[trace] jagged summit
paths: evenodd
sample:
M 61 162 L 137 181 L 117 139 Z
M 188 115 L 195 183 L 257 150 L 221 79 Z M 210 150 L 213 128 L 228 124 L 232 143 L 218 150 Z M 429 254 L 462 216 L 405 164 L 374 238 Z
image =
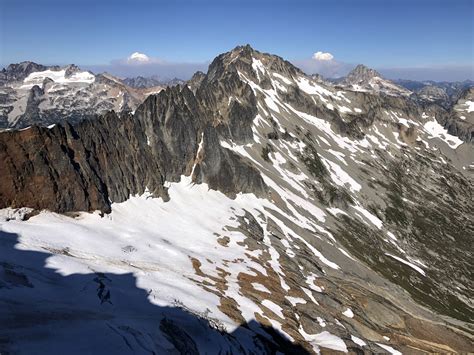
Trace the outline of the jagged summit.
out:
M 378 77 L 383 79 L 382 75 L 375 70 L 368 67 L 362 64 L 359 64 L 346 76 L 345 81 L 346 83 L 355 84 L 360 84 L 368 82 L 373 78 Z
M 190 80 L 188 80 L 186 84 L 194 91 L 199 87 L 202 81 L 206 76 L 206 74 L 205 73 L 201 71 L 196 71 L 198 72 L 195 72 Z
M 364 91 L 380 93 L 395 96 L 410 96 L 412 92 L 383 77 L 379 72 L 364 65 L 359 64 L 341 81 L 341 85 L 356 91 Z
M 29 61 L 22 61 L 24 62 L 10 64 L 0 72 L 0 84 L 3 84 L 8 81 L 17 80 L 22 80 L 30 74 L 34 72 L 47 70 L 49 68 L 46 66 Z
M 249 77 L 255 78 L 258 72 L 263 74 L 262 69 L 266 69 L 271 72 L 275 72 L 289 78 L 301 75 L 305 75 L 301 70 L 288 61 L 277 55 L 258 51 L 247 44 L 238 46 L 227 52 L 221 54 L 215 58 L 209 66 L 208 75 L 208 79 L 212 80 L 225 72 L 239 72 Z

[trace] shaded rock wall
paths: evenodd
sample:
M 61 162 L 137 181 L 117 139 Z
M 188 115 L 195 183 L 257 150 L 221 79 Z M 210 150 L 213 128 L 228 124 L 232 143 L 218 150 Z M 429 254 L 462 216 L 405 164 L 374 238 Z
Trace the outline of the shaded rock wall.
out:
M 0 171 L 0 207 L 13 207 L 26 206 L 38 209 L 48 209 L 60 212 L 79 210 L 95 210 L 110 211 L 110 201 L 121 202 L 128 198 L 130 194 L 143 193 L 146 186 L 159 196 L 164 196 L 163 179 L 159 166 L 152 158 L 151 151 L 145 147 L 146 141 L 140 122 L 129 116 L 120 117 L 112 112 L 96 120 L 85 121 L 75 126 L 69 124 L 55 126 L 51 129 L 34 127 L 21 131 L 0 133 L 0 160 L 2 167 Z

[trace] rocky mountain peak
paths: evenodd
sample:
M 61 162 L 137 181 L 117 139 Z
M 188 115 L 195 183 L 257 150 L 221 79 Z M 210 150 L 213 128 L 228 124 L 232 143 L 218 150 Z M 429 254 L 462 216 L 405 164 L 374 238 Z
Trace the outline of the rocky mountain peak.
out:
M 363 64 L 359 64 L 348 74 L 345 80 L 349 83 L 354 84 L 358 84 L 367 82 L 371 79 L 375 77 L 379 77 L 382 78 L 381 74 L 376 71 L 376 70 L 369 68 Z
M 239 73 L 249 79 L 253 79 L 253 81 L 262 84 L 264 88 L 268 72 L 273 72 L 289 78 L 299 75 L 305 75 L 302 71 L 289 62 L 276 55 L 262 52 L 254 49 L 248 45 L 238 46 L 231 50 L 216 57 L 209 67 L 207 77 L 207 81 L 219 79 L 226 73 Z
M 411 95 L 412 92 L 403 87 L 400 86 L 389 80 L 384 78 L 379 72 L 359 63 L 341 82 L 342 85 L 356 91 L 362 91 L 380 93 L 392 96 L 403 96 L 407 97 Z
M 65 77 L 68 78 L 72 76 L 74 74 L 80 72 L 82 72 L 81 68 L 74 64 L 70 64 L 64 67 L 65 71 Z
M 201 71 L 197 71 L 187 83 L 188 86 L 194 91 L 198 88 L 204 78 L 205 78 L 206 74 Z
M 316 81 L 320 82 L 324 82 L 325 80 L 325 79 L 322 75 L 318 73 L 315 73 L 311 75 L 311 78 Z
M 140 89 L 147 88 L 148 88 L 161 85 L 161 83 L 158 77 L 154 76 L 146 77 L 142 76 L 138 76 L 136 77 L 130 78 L 126 78 L 122 80 L 123 83 L 131 87 Z
M 29 61 L 22 61 L 24 62 L 10 64 L 7 68 L 2 69 L 0 76 L 0 81 L 22 80 L 30 74 L 34 72 L 47 70 L 49 67 Z
M 208 68 L 207 79 L 209 81 L 215 80 L 221 78 L 225 73 L 232 72 L 234 73 L 238 71 L 246 73 L 251 69 L 252 55 L 255 51 L 248 45 L 246 46 L 238 46 L 228 52 L 221 54 L 214 59 Z
M 96 75 L 89 71 L 85 71 L 75 64 L 71 64 L 64 66 L 48 66 L 30 62 L 23 62 L 16 64 L 11 64 L 0 72 L 1 99 L 0 104 L 0 129 L 23 128 L 33 125 L 49 126 L 67 119 L 70 123 L 77 122 L 111 110 L 118 112 L 130 110 L 134 111 L 144 100 L 148 95 L 159 92 L 162 87 L 142 88 L 136 88 L 126 85 L 118 78 L 106 73 Z
M 30 72 L 42 70 L 45 70 L 47 67 L 43 65 L 30 61 L 22 61 L 24 62 L 10 64 L 4 71 L 12 73 L 15 72 L 19 73 L 22 72 L 27 73 L 25 72 Z
M 247 45 L 241 45 L 237 46 L 233 49 L 225 54 L 229 55 L 230 57 L 235 58 L 235 56 L 251 58 L 255 53 L 259 53 L 258 51 L 253 48 L 252 48 L 250 44 L 245 44 Z

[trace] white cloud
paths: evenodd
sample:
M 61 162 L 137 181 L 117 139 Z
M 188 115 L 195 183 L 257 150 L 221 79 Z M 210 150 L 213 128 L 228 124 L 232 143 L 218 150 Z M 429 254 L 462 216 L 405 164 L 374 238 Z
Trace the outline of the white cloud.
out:
M 314 53 L 312 58 L 319 61 L 331 61 L 334 57 L 331 53 L 327 52 L 317 51 L 319 52 Z
M 133 52 L 127 59 L 127 63 L 131 64 L 134 63 L 148 63 L 151 61 L 149 57 L 145 54 L 138 52 Z

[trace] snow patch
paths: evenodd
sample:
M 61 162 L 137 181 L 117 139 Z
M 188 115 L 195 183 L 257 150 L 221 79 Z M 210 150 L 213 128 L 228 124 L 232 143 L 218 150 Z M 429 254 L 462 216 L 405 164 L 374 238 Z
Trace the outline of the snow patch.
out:
M 270 293 L 268 294 L 272 293 L 263 285 L 259 283 L 251 283 L 252 286 L 255 290 L 267 293 Z
M 324 331 L 318 334 L 310 334 L 306 333 L 302 327 L 300 327 L 300 332 L 306 340 L 312 344 L 315 351 L 319 354 L 319 346 L 337 351 L 348 352 L 346 345 L 342 339 L 335 335 L 334 335 L 327 331 Z
M 377 217 L 371 213 L 361 206 L 357 205 L 353 205 L 352 207 L 363 214 L 366 219 L 368 220 L 379 229 L 381 229 L 383 225 L 383 222 Z
M 308 303 L 304 299 L 299 297 L 285 296 L 286 299 L 294 306 L 299 303 L 301 304 L 305 304 Z
M 393 355 L 401 355 L 403 354 L 399 351 L 387 345 L 379 343 L 375 343 L 379 346 L 387 351 Z
M 321 95 L 332 96 L 332 92 L 324 88 L 323 87 L 312 82 L 306 78 L 302 77 L 299 77 L 296 82 L 299 88 L 306 93 L 312 95 Z
M 269 309 L 274 313 L 280 317 L 280 318 L 285 319 L 285 318 L 282 312 L 282 308 L 273 302 L 269 300 L 265 299 L 260 303 L 264 306 Z
M 469 101 L 465 101 L 464 105 L 467 106 L 466 109 L 467 112 L 469 113 L 474 111 L 474 101 L 473 101 L 467 100 Z
M 362 347 L 362 346 L 366 346 L 367 344 L 361 339 L 353 335 L 351 335 L 351 338 L 353 342 Z
M 353 318 L 354 316 L 354 314 L 350 308 L 348 308 L 343 312 L 342 313 L 342 314 L 349 318 Z
M 444 141 L 449 146 L 453 149 L 457 149 L 460 145 L 464 143 L 463 141 L 456 136 L 450 135 L 447 130 L 434 119 L 433 121 L 429 121 L 425 123 L 424 128 L 427 133 L 433 138 L 438 138 Z

